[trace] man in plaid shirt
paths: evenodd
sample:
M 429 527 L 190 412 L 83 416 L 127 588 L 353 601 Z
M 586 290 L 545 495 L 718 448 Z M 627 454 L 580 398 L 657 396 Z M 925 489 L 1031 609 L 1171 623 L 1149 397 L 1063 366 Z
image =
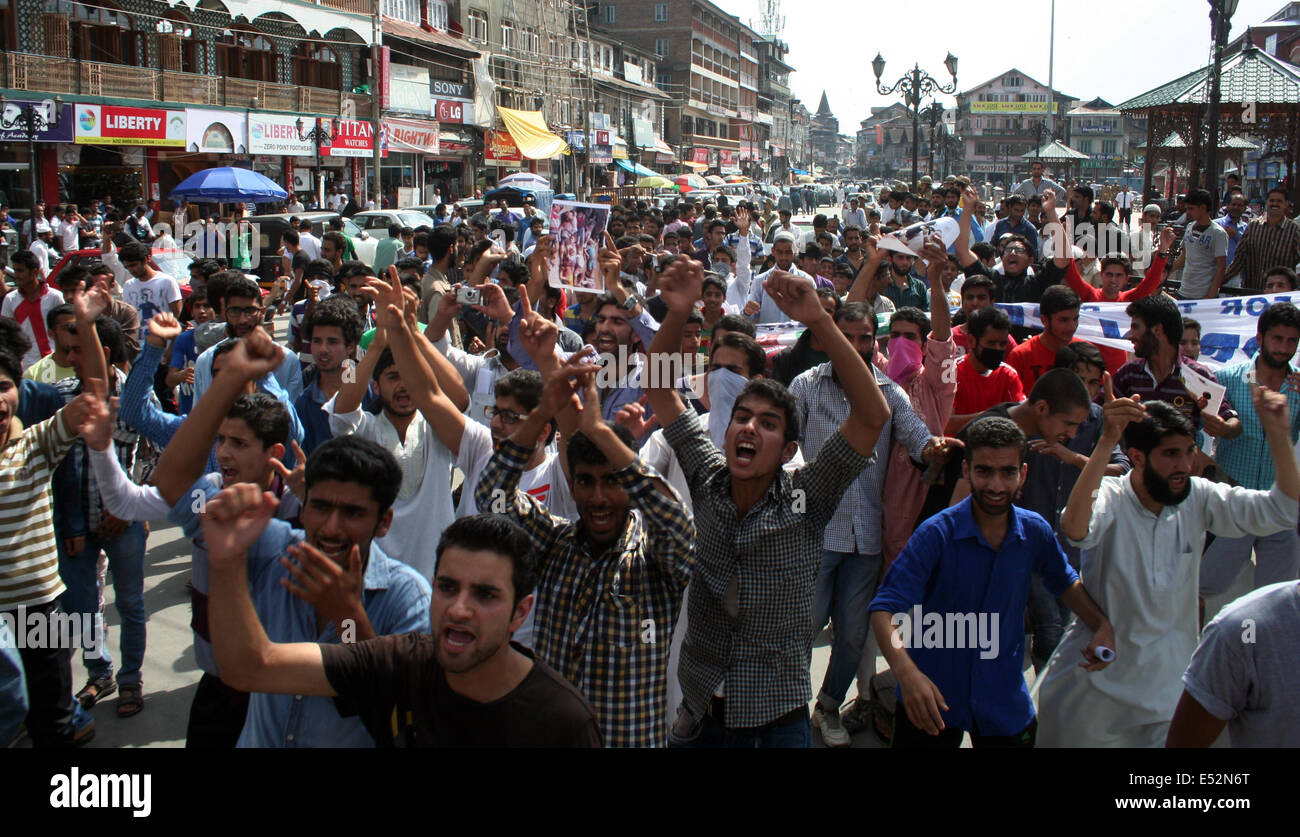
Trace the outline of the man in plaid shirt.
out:
M 533 310 L 521 285 L 521 309 L 526 311 L 518 336 L 546 380 L 541 403 L 504 439 L 479 478 L 476 500 L 479 510 L 508 513 L 527 533 L 539 558 L 534 645 L 536 653 L 582 691 L 596 712 L 606 747 L 659 747 L 665 744 L 667 669 L 672 633 L 693 568 L 694 523 L 676 493 L 633 453 L 631 433 L 602 419 L 595 374 L 602 367 L 580 353 L 561 364 L 554 353 L 559 327 Z M 541 502 L 516 488 L 542 432 L 557 419 L 567 448 L 561 453 L 580 520 L 576 524 L 548 513 Z M 576 407 L 579 390 L 585 406 Z
M 812 745 L 809 717 L 812 600 L 821 560 L 824 530 L 853 480 L 873 461 L 873 449 L 891 413 L 873 373 L 833 322 L 807 280 L 777 269 L 765 279 L 764 291 L 789 319 L 805 323 L 826 349 L 850 405 L 847 420 L 822 446 L 814 462 L 790 474 L 781 467 L 796 453 L 799 434 L 798 406 L 785 388 L 765 378 L 751 381 L 734 402 L 722 452 L 715 447 L 693 409 L 684 406 L 669 380 L 650 381 L 646 391 L 690 486 L 698 528 L 697 582 L 693 585 L 679 671 L 684 699 L 669 739 L 675 746 L 806 747 Z M 669 308 L 650 352 L 671 352 L 702 289 L 703 271 L 699 263 L 684 259 L 674 263 L 659 281 L 660 296 Z
M 1287 396 L 1290 412 L 1290 440 L 1293 445 L 1300 434 L 1300 370 L 1290 362 L 1300 342 L 1300 309 L 1287 301 L 1270 305 L 1259 317 L 1256 338 L 1259 347 L 1254 358 L 1222 368 L 1216 372 L 1217 381 L 1228 389 L 1226 395 L 1238 408 L 1243 430 L 1239 436 L 1220 438 L 1215 449 L 1215 463 L 1237 484 L 1249 489 L 1267 491 L 1276 481 L 1276 472 L 1260 418 L 1252 405 L 1253 388 L 1258 385 Z M 1274 583 L 1296 579 L 1300 572 L 1300 540 L 1294 527 L 1267 536 L 1217 537 L 1204 553 L 1199 585 L 1201 597 L 1217 596 L 1230 586 L 1254 550 L 1255 557 L 1254 590 Z

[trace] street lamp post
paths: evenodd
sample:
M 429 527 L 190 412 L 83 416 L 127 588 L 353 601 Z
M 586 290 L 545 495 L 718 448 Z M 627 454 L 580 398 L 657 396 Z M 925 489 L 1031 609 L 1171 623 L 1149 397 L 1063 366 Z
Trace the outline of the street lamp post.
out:
M 320 163 L 322 143 L 329 143 L 331 139 L 330 131 L 318 123 L 309 130 L 304 131 L 304 122 L 302 118 L 298 118 L 295 124 L 300 141 L 313 141 L 315 146 L 315 171 L 317 199 L 318 208 L 324 209 L 324 180 Z M 376 170 L 376 185 L 380 181 Z
M 1206 166 L 1207 185 L 1217 201 L 1219 193 L 1217 147 L 1219 142 L 1220 104 L 1221 93 L 1220 84 L 1222 58 L 1230 29 L 1230 20 L 1236 9 L 1239 0 L 1209 0 L 1211 8 L 1212 35 L 1214 46 L 1214 56 L 1212 72 L 1209 111 L 1209 138 L 1207 147 Z
M 958 59 L 949 52 L 944 63 L 953 80 L 947 87 L 919 69 L 919 64 L 891 85 L 887 86 L 882 85 L 881 80 L 886 64 L 885 59 L 879 53 L 872 62 L 878 94 L 887 95 L 897 92 L 903 92 L 907 105 L 912 109 L 913 123 L 912 188 L 917 188 L 918 179 L 920 114 L 920 103 L 923 96 L 938 93 L 953 94 L 956 90 Z
M 37 220 L 37 205 L 40 201 L 35 143 L 38 134 L 55 129 L 59 123 L 63 101 L 61 96 L 38 103 L 9 101 L 0 95 L 0 129 L 12 130 L 21 126 L 24 130 L 28 146 L 28 151 L 31 198 L 31 213 L 30 217 L 31 233 L 28 244 L 34 239 Z
M 928 173 L 933 177 L 935 173 L 935 144 L 937 140 L 938 126 L 943 113 L 943 107 L 935 100 L 927 110 L 927 114 L 930 126 L 929 143 L 929 158 Z

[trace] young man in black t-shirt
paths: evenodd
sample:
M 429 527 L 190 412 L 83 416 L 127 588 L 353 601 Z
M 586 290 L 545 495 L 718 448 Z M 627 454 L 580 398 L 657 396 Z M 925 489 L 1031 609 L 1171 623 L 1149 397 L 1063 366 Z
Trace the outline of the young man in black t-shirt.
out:
M 275 508 L 259 487 L 241 483 L 208 500 L 203 522 L 213 580 L 212 607 L 226 615 L 213 621 L 214 648 L 224 681 L 241 690 L 334 697 L 340 715 L 359 715 L 379 747 L 600 747 L 602 738 L 593 712 L 579 691 L 554 670 L 509 640 L 531 610 L 536 579 L 526 534 L 501 514 L 460 518 L 445 530 L 438 546 L 431 611 L 432 634 L 388 635 L 353 644 L 272 643 L 257 619 L 243 574 L 247 550 L 256 542 Z

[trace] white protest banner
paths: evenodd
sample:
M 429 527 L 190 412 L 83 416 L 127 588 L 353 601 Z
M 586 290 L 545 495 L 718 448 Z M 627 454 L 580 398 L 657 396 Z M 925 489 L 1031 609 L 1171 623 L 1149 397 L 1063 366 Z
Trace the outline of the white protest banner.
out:
M 1200 363 L 1213 369 L 1249 360 L 1259 348 L 1256 338 L 1258 318 L 1269 305 L 1278 302 L 1300 303 L 1300 293 L 1280 293 L 1268 295 L 1238 296 L 1199 300 L 1174 300 L 1182 315 L 1197 320 L 1202 326 Z M 1132 343 L 1124 337 L 1130 327 L 1129 318 L 1125 312 L 1128 302 L 1084 303 L 1081 307 L 1077 338 L 1098 344 L 1132 351 Z M 1036 303 L 1001 304 L 997 306 L 1007 312 L 1013 325 L 1038 330 L 1042 328 Z

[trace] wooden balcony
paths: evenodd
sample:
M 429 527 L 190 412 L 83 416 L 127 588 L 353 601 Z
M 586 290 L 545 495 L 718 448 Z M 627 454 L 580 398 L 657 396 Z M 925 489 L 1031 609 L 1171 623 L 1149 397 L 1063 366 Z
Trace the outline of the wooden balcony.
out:
M 85 61 L 20 53 L 6 53 L 0 63 L 0 85 L 14 90 L 29 90 L 36 94 L 67 94 L 222 107 L 352 116 L 362 119 L 368 118 L 371 111 L 371 97 L 325 89 Z M 352 0 L 324 0 L 324 4 L 348 3 Z

